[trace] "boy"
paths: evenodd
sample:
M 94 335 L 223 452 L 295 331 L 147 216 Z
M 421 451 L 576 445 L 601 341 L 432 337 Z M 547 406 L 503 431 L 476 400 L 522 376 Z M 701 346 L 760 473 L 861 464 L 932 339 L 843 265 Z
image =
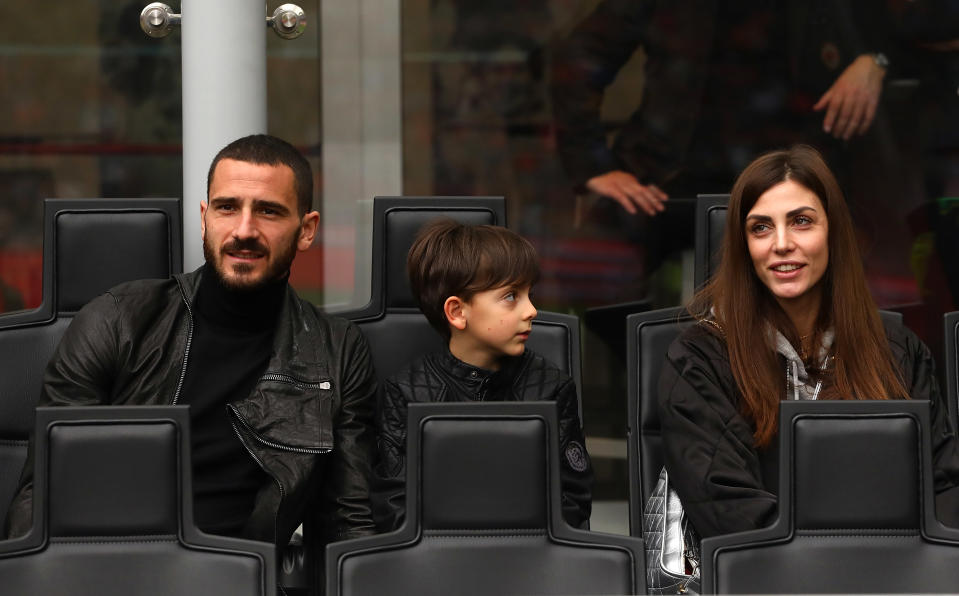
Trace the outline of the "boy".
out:
M 530 288 L 540 275 L 537 257 L 531 243 L 505 228 L 492 226 L 468 226 L 443 218 L 422 227 L 408 253 L 407 270 L 413 294 L 428 321 L 445 339 L 449 349 L 420 358 L 385 383 L 377 412 L 377 456 L 371 497 L 377 529 L 388 532 L 401 526 L 405 516 L 406 444 L 407 403 L 415 402 L 460 401 L 515 401 L 556 400 L 558 409 L 563 517 L 573 527 L 587 528 L 590 514 L 593 473 L 584 445 L 574 381 L 550 363 L 525 347 L 536 311 L 530 300 Z

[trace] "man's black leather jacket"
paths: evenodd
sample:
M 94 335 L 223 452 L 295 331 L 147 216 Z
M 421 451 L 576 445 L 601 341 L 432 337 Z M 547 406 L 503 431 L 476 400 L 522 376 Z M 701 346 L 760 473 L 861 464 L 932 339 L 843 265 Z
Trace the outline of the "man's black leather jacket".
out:
M 422 357 L 384 383 L 377 412 L 377 462 L 374 468 L 373 506 L 375 519 L 379 531 L 389 531 L 398 528 L 405 518 L 406 442 L 407 403 L 455 402 L 460 401 L 556 401 L 558 412 L 562 505 L 564 518 L 572 527 L 587 528 L 591 510 L 593 471 L 585 446 L 580 418 L 576 388 L 573 380 L 539 355 L 528 349 L 521 356 L 506 358 L 500 370 L 495 372 L 472 366 L 454 357 L 448 350 Z
M 251 395 L 227 406 L 237 436 L 250 455 L 274 480 L 259 491 L 243 537 L 285 545 L 306 514 L 317 522 L 322 543 L 373 534 L 368 481 L 373 442 L 371 419 L 377 385 L 367 344 L 359 330 L 347 321 L 322 314 L 288 287 L 281 309 L 270 362 Z M 40 405 L 176 404 L 190 357 L 193 322 L 192 309 L 202 270 L 165 280 L 143 280 L 121 284 L 86 305 L 71 324 L 47 367 Z M 32 444 L 20 486 L 7 517 L 8 536 L 25 535 L 32 523 Z

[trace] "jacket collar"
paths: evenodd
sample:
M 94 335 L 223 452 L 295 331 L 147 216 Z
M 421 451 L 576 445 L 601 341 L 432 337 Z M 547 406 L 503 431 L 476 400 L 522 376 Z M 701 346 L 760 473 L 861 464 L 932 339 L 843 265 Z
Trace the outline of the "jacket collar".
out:
M 467 386 L 480 385 L 484 384 L 489 388 L 496 388 L 500 386 L 509 384 L 516 376 L 516 372 L 521 365 L 527 352 L 520 356 L 504 358 L 501 368 L 495 371 L 471 365 L 455 357 L 448 348 L 437 357 L 441 366 L 449 375 Z
M 287 284 L 284 298 L 281 302 L 270 360 L 266 372 L 282 372 L 303 381 L 316 382 L 316 363 L 326 361 L 317 352 L 325 346 L 321 346 L 311 339 L 313 331 L 317 328 L 320 316 L 314 309 L 303 303 L 292 288 Z M 192 272 L 174 275 L 190 308 L 195 301 L 203 273 L 203 266 Z

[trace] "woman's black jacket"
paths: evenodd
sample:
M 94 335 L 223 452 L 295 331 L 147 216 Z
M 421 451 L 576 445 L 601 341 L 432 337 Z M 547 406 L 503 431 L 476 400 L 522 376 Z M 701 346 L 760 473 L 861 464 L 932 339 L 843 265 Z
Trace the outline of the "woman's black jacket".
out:
M 699 323 L 689 328 L 670 346 L 659 384 L 659 401 L 665 464 L 690 520 L 703 537 L 755 529 L 771 524 L 776 519 L 778 482 L 773 458 L 753 447 L 753 426 L 739 412 L 738 405 L 741 395 L 733 376 L 724 339 L 715 326 Z M 895 361 L 899 363 L 905 385 L 912 399 L 929 400 L 933 406 L 931 412 L 934 485 L 937 495 L 937 515 L 947 525 L 959 524 L 959 448 L 948 412 L 940 398 L 933 360 L 928 348 L 909 330 L 901 325 L 887 325 L 886 334 Z

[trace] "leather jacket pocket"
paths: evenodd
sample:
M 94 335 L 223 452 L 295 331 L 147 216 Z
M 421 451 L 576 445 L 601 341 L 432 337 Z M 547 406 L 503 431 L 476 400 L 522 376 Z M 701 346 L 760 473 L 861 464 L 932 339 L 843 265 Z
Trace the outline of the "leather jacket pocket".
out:
M 229 407 L 243 427 L 259 442 L 277 449 L 308 453 L 326 453 L 334 448 L 332 424 L 333 392 L 332 381 L 328 379 L 305 380 L 282 374 L 268 372 L 261 377 L 252 395 L 247 399 L 232 403 Z

